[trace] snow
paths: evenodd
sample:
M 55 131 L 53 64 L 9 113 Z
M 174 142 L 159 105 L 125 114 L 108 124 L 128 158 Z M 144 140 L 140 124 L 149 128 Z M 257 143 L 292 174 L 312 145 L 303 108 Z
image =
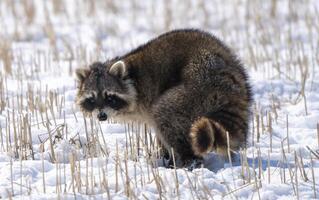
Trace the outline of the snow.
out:
M 318 13 L 319 5 L 317 0 L 301 1 L 236 1 L 228 0 L 206 1 L 202 0 L 144 1 L 128 0 L 122 1 L 25 0 L 21 1 L 0 1 L 0 194 L 0 198 L 31 199 L 90 199 L 257 199 L 316 199 L 319 195 L 319 159 L 313 155 L 319 152 L 318 130 L 319 116 L 319 106 Z M 237 153 L 232 163 L 213 152 L 204 157 L 204 167 L 192 170 L 183 169 L 170 169 L 163 167 L 163 160 L 156 156 L 157 152 L 153 130 L 143 124 L 119 123 L 113 120 L 102 124 L 85 117 L 75 105 L 76 85 L 74 70 L 96 60 L 102 61 L 125 52 L 168 30 L 187 27 L 200 28 L 212 33 L 224 41 L 239 55 L 249 74 L 254 96 L 253 114 L 247 148 Z M 5 73 L 5 45 L 9 46 L 9 56 L 12 62 L 12 74 Z M 274 15 L 271 14 L 272 2 L 277 2 Z M 31 131 L 30 135 L 24 124 L 23 120 L 27 120 Z M 260 122 L 257 128 L 257 114 Z M 271 117 L 271 128 L 268 122 Z

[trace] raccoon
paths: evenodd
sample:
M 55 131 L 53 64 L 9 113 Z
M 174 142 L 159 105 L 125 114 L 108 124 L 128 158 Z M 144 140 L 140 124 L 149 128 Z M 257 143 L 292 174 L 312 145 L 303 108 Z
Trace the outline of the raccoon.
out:
M 179 167 L 193 166 L 194 162 L 199 163 L 208 152 L 213 151 L 227 156 L 228 140 L 231 151 L 235 151 L 246 145 L 252 95 L 251 88 L 248 81 L 248 76 L 240 61 L 226 45 L 214 36 L 204 31 L 192 29 L 182 29 L 165 33 L 122 56 L 116 57 L 105 62 L 95 62 L 88 68 L 80 68 L 76 70 L 78 82 L 77 103 L 85 114 L 92 114 L 102 121 L 110 117 L 120 120 L 138 120 L 149 124 L 154 127 L 157 136 L 169 154 L 173 151 Z

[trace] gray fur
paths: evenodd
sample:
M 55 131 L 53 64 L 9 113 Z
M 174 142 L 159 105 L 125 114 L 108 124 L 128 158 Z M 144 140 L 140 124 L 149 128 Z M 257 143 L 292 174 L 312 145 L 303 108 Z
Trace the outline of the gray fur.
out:
M 251 92 L 246 73 L 236 56 L 219 40 L 208 33 L 197 30 L 176 30 L 162 35 L 126 54 L 103 63 L 95 63 L 84 72 L 78 73 L 79 77 L 78 102 L 81 106 L 84 99 L 93 92 L 96 96 L 96 101 L 101 103 L 92 111 L 88 111 L 82 108 L 85 113 L 93 113 L 97 110 L 105 112 L 109 116 L 121 119 L 141 120 L 148 123 L 155 128 L 157 136 L 169 152 L 172 147 L 181 166 L 189 165 L 194 160 L 200 159 L 209 150 L 213 149 L 224 154 L 227 147 L 226 135 L 228 131 L 230 138 L 230 145 L 232 150 L 236 150 L 245 145 L 248 130 L 249 108 L 251 104 Z M 105 95 L 112 94 L 125 102 L 125 106 L 117 110 L 111 108 L 99 101 L 103 101 L 103 91 L 107 91 Z M 204 138 L 214 138 L 210 143 L 205 143 L 205 148 L 196 148 L 204 145 Z M 120 60 L 120 65 L 112 69 L 112 65 Z

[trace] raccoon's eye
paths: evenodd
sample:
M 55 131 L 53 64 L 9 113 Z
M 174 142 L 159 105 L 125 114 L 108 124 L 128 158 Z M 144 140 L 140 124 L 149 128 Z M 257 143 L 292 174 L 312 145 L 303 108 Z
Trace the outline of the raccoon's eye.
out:
M 106 104 L 112 108 L 116 110 L 118 110 L 125 106 L 127 103 L 125 101 L 118 97 L 113 95 L 110 95 L 106 97 Z
M 86 110 L 89 111 L 93 111 L 95 107 L 95 99 L 92 97 L 86 99 L 82 102 L 81 106 Z
M 85 100 L 89 101 L 87 102 L 94 104 L 95 103 L 95 99 L 92 97 L 89 98 Z
M 116 100 L 114 96 L 107 96 L 106 99 L 107 104 L 111 106 L 111 108 L 113 104 L 114 106 L 116 104 Z

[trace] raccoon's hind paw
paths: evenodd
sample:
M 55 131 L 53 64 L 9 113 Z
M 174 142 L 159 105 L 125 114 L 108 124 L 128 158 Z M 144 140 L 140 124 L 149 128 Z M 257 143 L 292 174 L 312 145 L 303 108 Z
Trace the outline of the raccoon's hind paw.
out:
M 213 150 L 214 143 L 215 139 L 214 127 L 213 127 L 211 122 L 210 119 L 209 119 L 205 117 L 201 117 L 201 118 L 194 122 L 191 128 L 190 133 L 191 143 L 194 154 L 198 156 L 202 156 L 209 152 Z
M 174 165 L 174 160 L 171 156 L 167 162 L 166 167 L 166 168 L 170 168 L 172 169 L 176 168 L 180 168 L 184 166 L 185 166 L 184 162 L 181 160 L 177 158 L 175 158 L 175 163 Z

